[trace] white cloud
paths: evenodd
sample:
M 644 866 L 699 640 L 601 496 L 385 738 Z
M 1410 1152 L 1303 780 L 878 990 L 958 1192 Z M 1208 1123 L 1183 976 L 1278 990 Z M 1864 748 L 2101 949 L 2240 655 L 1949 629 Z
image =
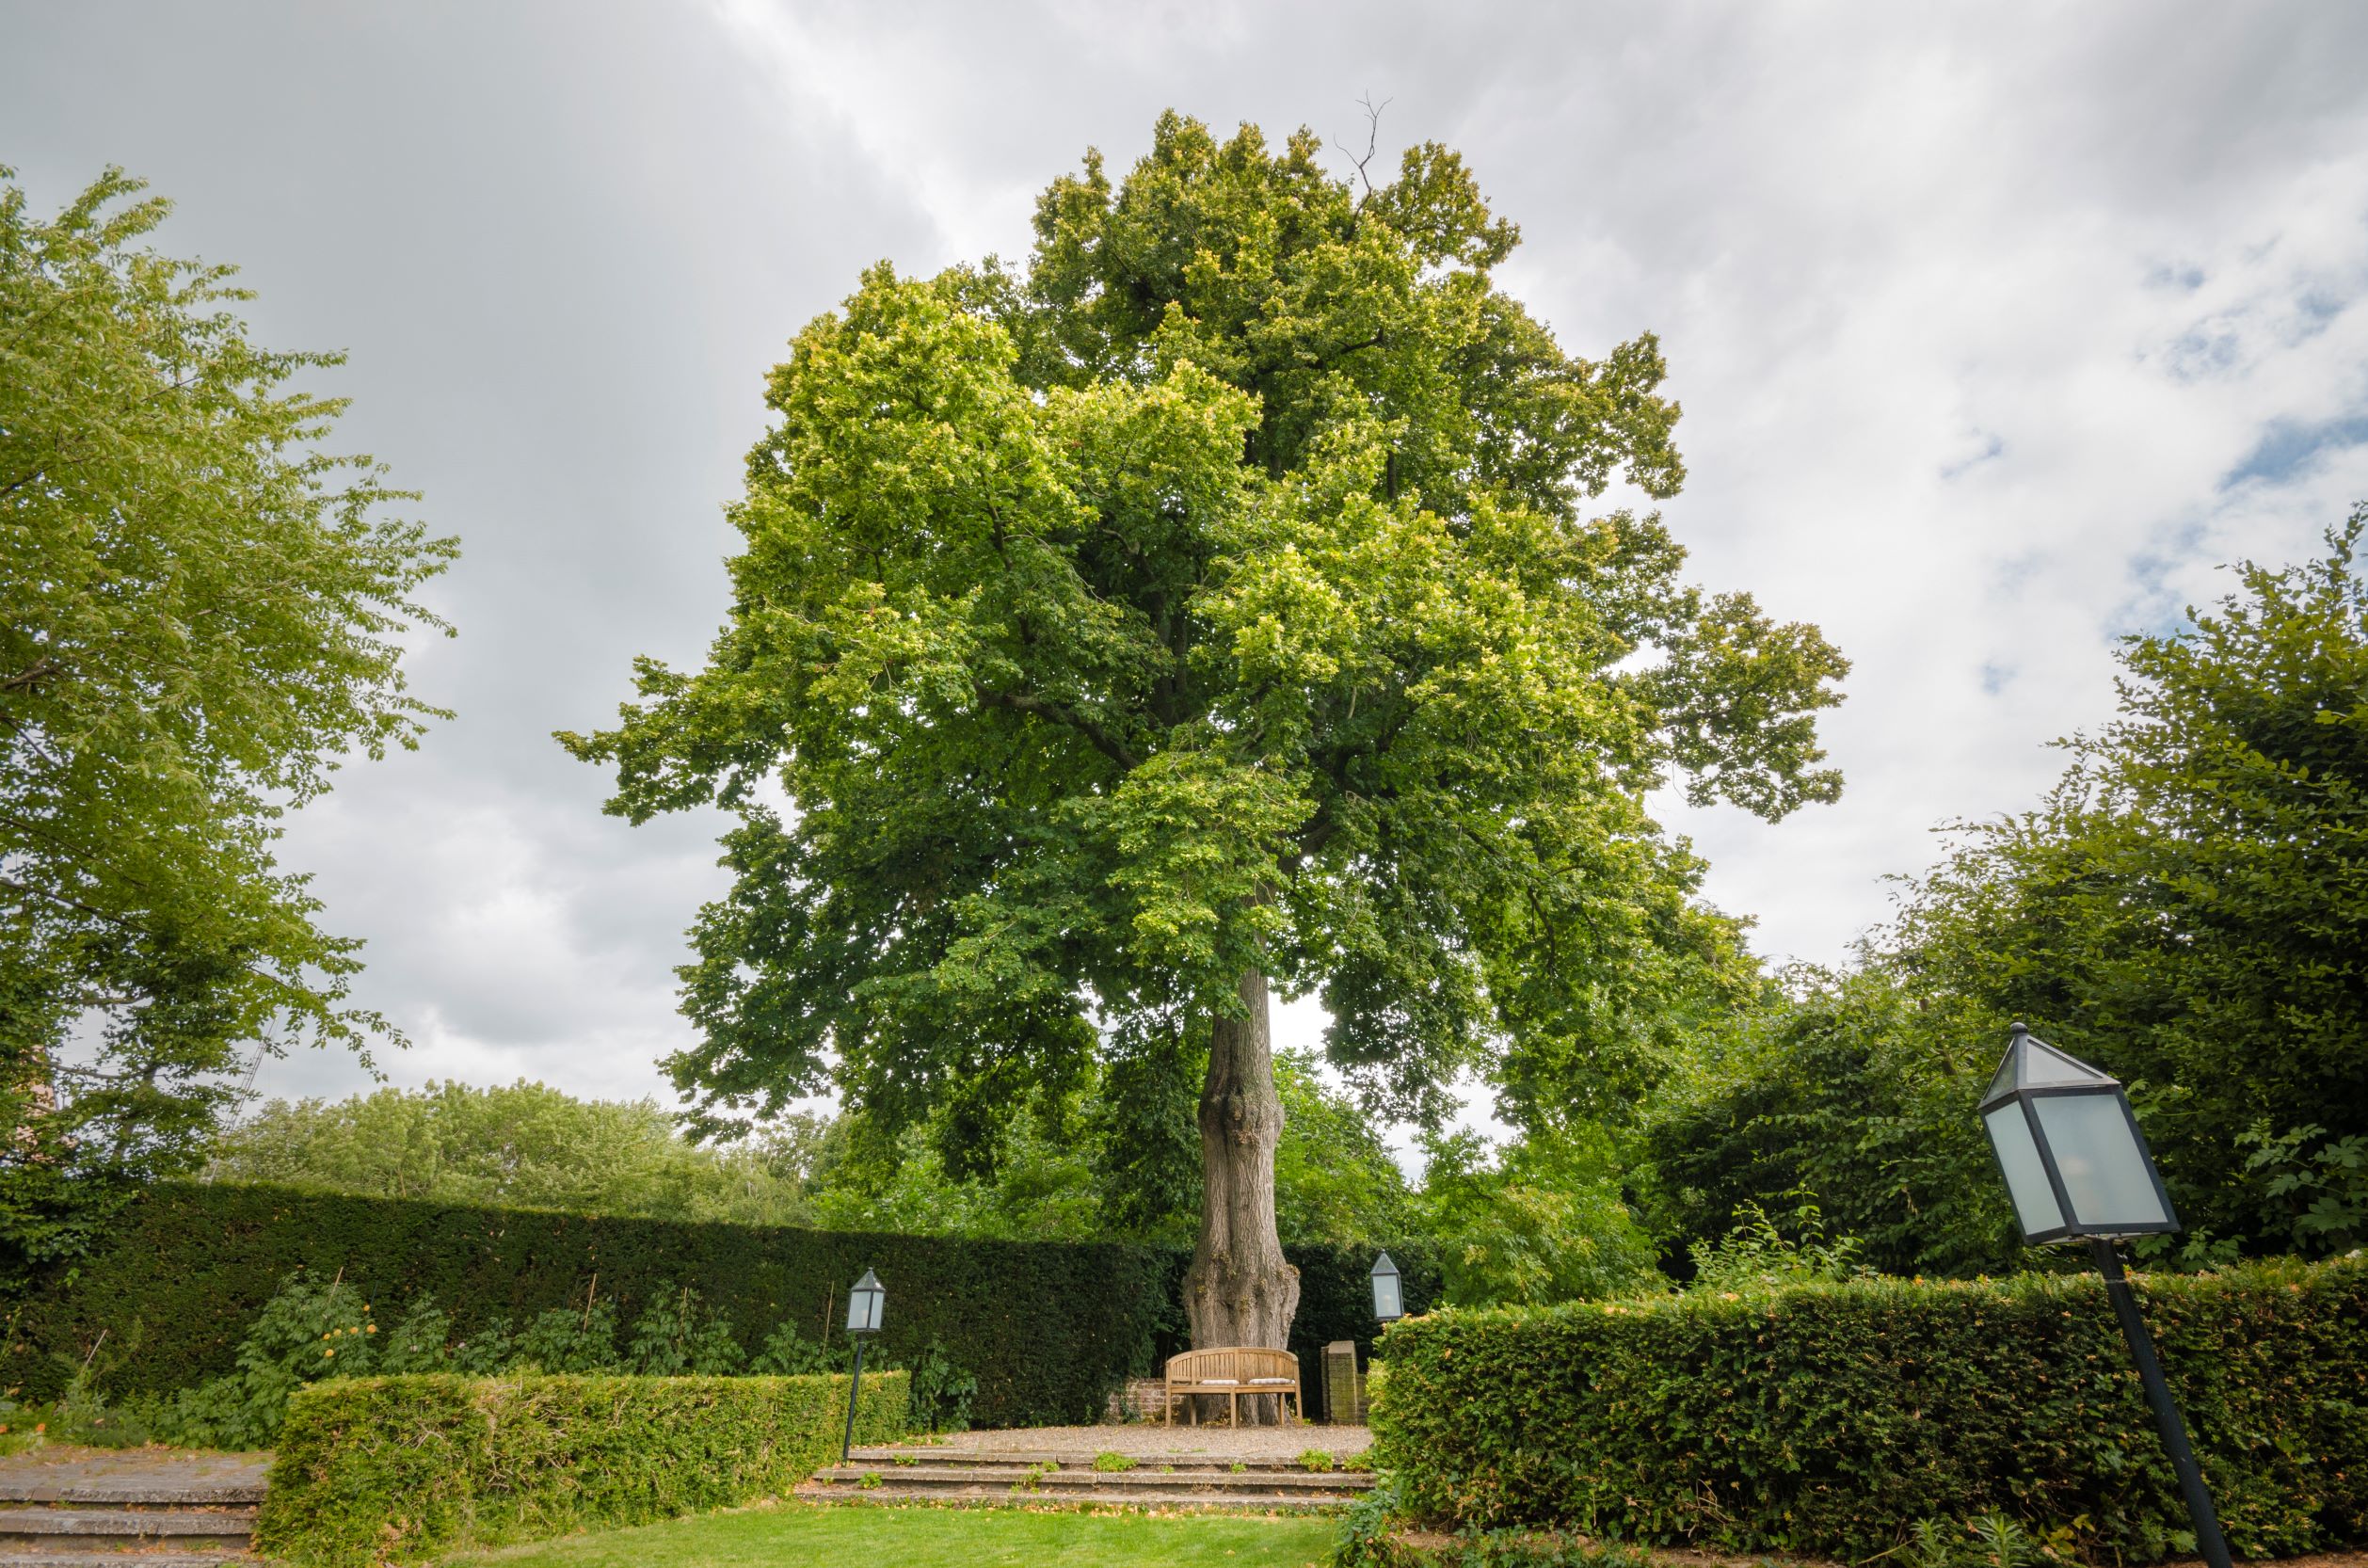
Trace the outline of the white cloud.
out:
M 1927 864 L 1935 824 L 2027 805 L 2057 768 L 2043 743 L 2108 714 L 2114 639 L 2218 593 L 2217 562 L 2300 556 L 2368 486 L 2368 11 L 2297 5 L 1636 7 L 872 5 L 714 0 L 710 9 L 584 29 L 572 8 L 379 19 L 262 6 L 192 21 L 160 5 L 141 29 L 35 12 L 0 73 L 0 138 L 51 203 L 110 158 L 151 175 L 183 205 L 165 242 L 247 263 L 269 342 L 345 344 L 360 433 L 470 550 L 440 600 L 464 632 L 422 662 L 423 687 L 463 710 L 419 758 L 360 772 L 289 840 L 293 863 L 319 867 L 331 925 L 371 937 L 369 993 L 420 1040 L 396 1076 L 539 1077 L 584 1093 L 659 1092 L 652 1059 L 685 1039 L 671 996 L 684 923 L 720 881 L 701 823 L 631 828 L 597 814 L 600 780 L 557 755 L 545 731 L 600 723 L 638 650 L 693 659 L 725 609 L 716 506 L 736 488 L 735 456 L 761 424 L 757 378 L 799 323 L 838 300 L 876 256 L 912 272 L 1027 245 L 1033 193 L 1098 143 L 1122 173 L 1169 104 L 1212 122 L 1362 135 L 1358 97 L 1385 98 L 1384 146 L 1432 137 L 1459 147 L 1527 240 L 1503 280 L 1583 353 L 1649 328 L 1662 334 L 1693 479 L 1667 512 L 1705 581 L 1822 626 L 1856 663 L 1848 702 L 1827 726 L 1847 798 L 1772 827 L 1728 810 L 1667 812 L 1712 858 L 1712 896 L 1757 919 L 1765 952 L 1829 962 L 1885 909 L 1881 875 Z M 240 106 L 288 81 L 318 132 L 292 146 L 277 118 Z M 265 1069 L 292 1087 L 347 1087 L 350 1067 L 319 1060 Z M 200 114 L 169 88 L 195 71 L 226 86 Z M 1312 1037 L 1320 1016 L 1303 1006 L 1280 1020 L 1284 1038 Z

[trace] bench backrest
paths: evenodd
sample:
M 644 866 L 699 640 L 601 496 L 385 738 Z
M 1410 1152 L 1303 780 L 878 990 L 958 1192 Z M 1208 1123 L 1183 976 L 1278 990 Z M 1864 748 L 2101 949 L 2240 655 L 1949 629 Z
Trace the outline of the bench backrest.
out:
M 1246 1385 L 1260 1378 L 1288 1378 L 1295 1384 L 1298 1378 L 1297 1356 L 1286 1351 L 1253 1347 L 1229 1347 L 1189 1351 L 1171 1357 L 1166 1364 L 1166 1378 L 1174 1383 L 1230 1380 Z

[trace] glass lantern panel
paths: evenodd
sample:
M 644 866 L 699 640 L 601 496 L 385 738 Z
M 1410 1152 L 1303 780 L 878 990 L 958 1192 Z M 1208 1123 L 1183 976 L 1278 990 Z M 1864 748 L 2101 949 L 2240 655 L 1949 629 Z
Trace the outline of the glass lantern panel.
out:
M 2106 1075 L 2036 1040 L 2031 1040 L 2024 1057 L 2024 1087 L 2060 1086 L 2108 1081 Z
M 1987 1112 L 1983 1119 L 2003 1170 L 2022 1228 L 2026 1236 L 2056 1228 L 2064 1223 L 2021 1104 L 2013 1101 Z
M 2110 1231 L 2124 1226 L 2158 1224 L 2169 1219 L 2154 1183 L 2148 1159 L 2136 1137 L 2118 1092 L 2037 1097 L 2032 1101 L 2078 1224 L 2083 1229 Z
M 1402 1300 L 1400 1277 L 1394 1274 L 1378 1274 L 1373 1277 L 1376 1317 L 1383 1320 L 1392 1320 L 1402 1316 Z

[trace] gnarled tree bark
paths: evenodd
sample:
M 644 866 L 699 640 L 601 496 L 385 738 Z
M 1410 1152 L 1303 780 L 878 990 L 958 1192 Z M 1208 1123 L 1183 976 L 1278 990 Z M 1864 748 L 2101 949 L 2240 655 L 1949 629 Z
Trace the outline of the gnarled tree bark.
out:
M 1208 1072 L 1197 1112 L 1204 1157 L 1204 1196 L 1195 1255 L 1185 1280 L 1185 1304 L 1194 1348 L 1234 1346 L 1284 1349 L 1300 1295 L 1299 1272 L 1284 1260 L 1277 1235 L 1274 1164 L 1284 1116 L 1273 1077 L 1267 979 L 1251 969 L 1239 982 L 1246 1016 L 1213 1019 Z M 1260 1422 L 1274 1419 L 1273 1400 L 1245 1400 Z

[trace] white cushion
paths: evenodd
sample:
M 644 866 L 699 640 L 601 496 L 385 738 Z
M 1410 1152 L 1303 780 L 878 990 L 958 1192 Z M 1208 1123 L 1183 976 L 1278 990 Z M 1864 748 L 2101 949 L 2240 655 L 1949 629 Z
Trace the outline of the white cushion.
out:
M 1229 1378 L 1199 1378 L 1192 1381 L 1201 1384 L 1219 1385 L 1237 1385 L 1240 1380 Z
M 1288 1378 L 1272 1377 L 1262 1377 L 1250 1380 L 1253 1384 L 1293 1384 L 1297 1380 Z

